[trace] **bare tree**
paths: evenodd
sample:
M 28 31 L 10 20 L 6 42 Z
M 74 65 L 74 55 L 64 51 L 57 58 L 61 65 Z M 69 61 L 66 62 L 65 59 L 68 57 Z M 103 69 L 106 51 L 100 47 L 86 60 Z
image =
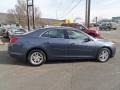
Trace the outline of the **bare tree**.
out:
M 13 9 L 9 9 L 8 11 L 9 15 L 8 13 L 8 18 L 9 22 L 13 22 L 11 21 L 16 22 L 19 24 L 23 26 L 27 26 L 27 5 L 26 0 L 17 0 L 17 3 Z M 40 23 L 41 12 L 40 12 L 38 7 L 33 8 L 36 9 L 33 11 L 35 11 L 34 15 L 35 13 L 35 25 L 37 25 L 37 27 Z M 32 19 L 32 9 L 29 9 L 30 18 Z M 32 25 L 32 20 L 30 20 L 30 24 Z

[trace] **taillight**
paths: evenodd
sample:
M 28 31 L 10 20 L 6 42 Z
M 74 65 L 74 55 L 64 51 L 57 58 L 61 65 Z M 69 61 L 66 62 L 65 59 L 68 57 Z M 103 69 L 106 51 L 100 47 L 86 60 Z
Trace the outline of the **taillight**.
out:
M 16 37 L 12 37 L 11 39 L 10 37 L 10 43 L 16 43 L 17 42 L 17 38 Z

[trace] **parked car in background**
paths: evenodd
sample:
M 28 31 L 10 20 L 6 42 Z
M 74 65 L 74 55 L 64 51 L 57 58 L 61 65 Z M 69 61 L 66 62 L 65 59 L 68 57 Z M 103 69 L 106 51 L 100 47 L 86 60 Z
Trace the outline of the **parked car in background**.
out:
M 23 34 L 27 32 L 27 30 L 20 28 L 10 28 L 6 29 L 6 30 L 3 35 L 3 37 L 8 38 L 10 38 L 16 35 L 19 35 Z
M 101 23 L 99 26 L 99 29 L 102 30 L 116 30 L 117 28 L 117 24 L 113 22 L 103 22 L 105 23 Z
M 0 28 L 0 36 L 2 36 L 3 32 L 2 28 Z
M 3 35 L 6 30 L 6 29 L 1 27 L 0 30 L 0 36 L 4 36 Z
M 118 24 L 114 22 L 111 22 L 112 27 L 111 28 L 111 29 L 116 30 L 117 30 L 118 26 Z
M 50 28 L 45 28 L 36 30 L 23 35 L 21 35 L 15 36 L 10 39 L 10 43 L 8 47 L 8 51 L 10 55 L 11 56 L 18 59 L 18 58 L 26 60 L 32 65 L 36 66 L 40 65 L 44 63 L 48 60 L 55 60 L 64 59 L 62 60 L 71 59 L 95 59 L 99 61 L 100 62 L 105 62 L 109 60 L 111 58 L 115 56 L 116 49 L 114 44 L 113 42 L 102 39 L 94 38 L 80 30 L 74 28 L 68 27 L 48 27 Z
M 85 32 L 86 33 L 94 37 L 99 38 L 100 38 L 100 34 L 99 31 L 92 28 L 88 28 L 80 24 L 76 23 L 71 23 L 69 24 L 62 24 L 61 26 L 73 27 Z

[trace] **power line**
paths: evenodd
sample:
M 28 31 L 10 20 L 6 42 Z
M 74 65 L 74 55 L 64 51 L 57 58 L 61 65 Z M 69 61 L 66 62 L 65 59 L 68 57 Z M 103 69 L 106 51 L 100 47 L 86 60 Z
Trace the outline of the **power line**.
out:
M 68 4 L 71 6 L 72 6 L 72 4 L 77 0 L 72 0 L 71 3 Z M 63 5 L 59 6 L 58 10 L 59 9 L 64 6 Z M 64 1 L 64 3 L 65 3 L 65 2 Z M 67 6 L 67 8 L 68 8 L 68 7 Z
M 61 17 L 64 17 L 71 13 L 81 2 L 83 0 L 79 0 L 79 2 L 73 7 L 63 16 Z M 75 1 L 76 0 L 74 0 L 74 1 Z
M 68 7 L 63 7 L 65 6 L 62 2 L 61 6 L 60 4 L 56 10 L 56 16 L 58 16 L 58 12 L 60 8 L 61 10 L 61 7 L 64 8 L 62 7 L 66 8 L 70 8 L 67 6 Z M 77 0 L 72 0 L 70 4 L 69 2 L 69 6 L 73 6 L 71 5 Z M 64 3 L 65 3 L 65 2 L 64 1 Z
M 75 2 L 77 0 L 73 0 L 71 3 L 71 4 Z

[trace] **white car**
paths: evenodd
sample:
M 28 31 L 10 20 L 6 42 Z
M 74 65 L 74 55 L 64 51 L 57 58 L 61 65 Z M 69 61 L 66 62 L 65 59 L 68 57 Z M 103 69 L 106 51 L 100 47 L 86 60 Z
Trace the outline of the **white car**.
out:
M 105 23 L 101 23 L 99 26 L 99 29 L 102 30 L 113 30 L 111 29 L 116 30 L 118 26 L 117 27 L 117 23 L 113 22 L 103 22 Z
M 20 35 L 28 32 L 27 30 L 20 28 L 11 28 L 7 29 L 7 30 L 4 36 L 10 39 L 12 37 L 16 35 Z

